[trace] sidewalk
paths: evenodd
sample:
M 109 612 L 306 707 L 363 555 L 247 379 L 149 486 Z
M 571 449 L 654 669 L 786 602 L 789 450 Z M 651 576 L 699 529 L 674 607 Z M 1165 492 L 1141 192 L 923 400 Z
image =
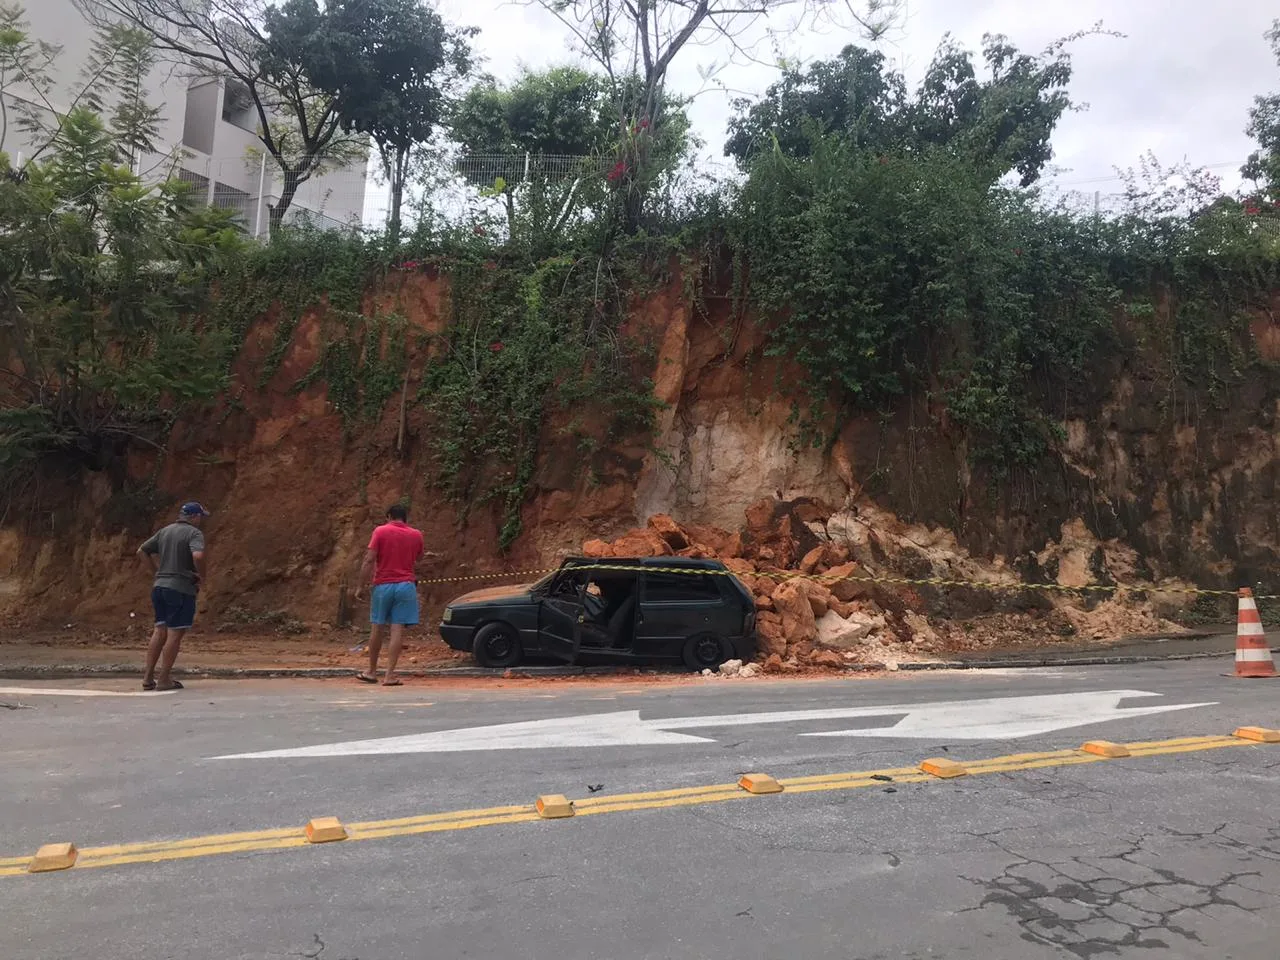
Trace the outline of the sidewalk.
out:
M 219 678 L 348 676 L 368 665 L 361 635 L 344 630 L 296 637 L 194 634 L 186 640 L 175 674 Z M 1111 644 L 1061 644 L 990 649 L 895 665 L 859 664 L 852 668 L 865 673 L 886 669 L 903 671 L 1115 664 L 1231 656 L 1235 650 L 1235 636 L 1223 627 L 1175 637 L 1130 637 Z M 141 676 L 145 655 L 146 639 L 79 639 L 69 636 L 0 643 L 0 679 L 52 679 L 104 675 Z M 405 645 L 398 672 L 409 677 L 562 676 L 637 672 L 636 667 L 528 666 L 509 671 L 478 668 L 470 656 L 453 651 L 437 638 L 411 638 Z M 673 672 L 644 667 L 646 673 Z

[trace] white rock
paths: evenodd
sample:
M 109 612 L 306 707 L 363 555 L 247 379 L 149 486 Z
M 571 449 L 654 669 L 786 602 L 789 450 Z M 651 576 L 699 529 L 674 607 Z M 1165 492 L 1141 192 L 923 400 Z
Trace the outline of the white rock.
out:
M 749 678 L 757 676 L 760 672 L 760 664 L 752 662 L 744 665 L 739 672 L 738 676 L 742 678 Z
M 721 664 L 719 668 L 720 675 L 731 677 L 737 676 L 741 671 L 744 665 L 742 660 L 738 659 L 731 659 Z
M 706 668 L 701 671 L 703 677 L 711 677 L 715 675 L 715 672 L 709 668 Z
M 909 612 L 904 615 L 904 619 L 909 629 L 913 643 L 936 643 L 939 639 L 925 617 L 915 612 Z
M 879 615 L 872 616 L 856 610 L 847 618 L 843 618 L 833 611 L 829 611 L 817 620 L 817 643 L 821 646 L 840 650 L 860 645 L 874 632 L 883 630 L 887 627 L 884 617 Z

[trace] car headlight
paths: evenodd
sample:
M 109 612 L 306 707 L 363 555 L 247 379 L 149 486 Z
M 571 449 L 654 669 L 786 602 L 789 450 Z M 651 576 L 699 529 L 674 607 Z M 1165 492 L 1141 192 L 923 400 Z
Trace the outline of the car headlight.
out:
M 446 623 L 450 622 L 452 618 L 453 612 L 451 607 L 446 607 L 443 613 L 442 618 L 442 622 Z

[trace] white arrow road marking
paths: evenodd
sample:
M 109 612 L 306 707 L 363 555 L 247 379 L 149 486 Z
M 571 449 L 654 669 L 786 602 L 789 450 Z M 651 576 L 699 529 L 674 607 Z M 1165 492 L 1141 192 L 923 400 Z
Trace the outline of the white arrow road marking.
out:
M 619 712 L 501 724 L 402 736 L 224 756 L 213 759 L 255 759 L 297 757 L 325 757 L 376 754 L 459 752 L 512 749 L 683 744 L 712 742 L 700 737 L 666 732 L 640 719 L 639 711 Z
M 1145 716 L 1211 705 L 1207 703 L 1160 705 L 1119 708 L 1119 701 L 1126 698 L 1159 695 L 1140 691 L 1103 691 L 1072 694 L 1016 697 L 926 704 L 920 705 L 892 727 L 871 729 L 863 728 L 800 734 L 812 737 L 901 737 L 931 739 L 1005 739 L 1029 736 L 1111 720 Z
M 1117 690 L 1096 692 L 953 701 L 643 720 L 637 710 L 501 724 L 409 735 L 222 756 L 213 759 L 261 759 L 582 747 L 690 744 L 712 742 L 707 738 L 673 732 L 693 728 L 716 728 L 874 717 L 900 717 L 896 723 L 886 727 L 803 734 L 807 736 L 841 736 L 967 740 L 1010 739 L 1103 722 L 1213 705 L 1211 702 L 1119 708 L 1121 699 L 1160 696 L 1146 691 Z
M 10 687 L 0 687 L 0 694 L 19 695 L 25 694 L 32 695 L 76 697 L 153 697 L 159 695 L 176 693 L 178 690 L 152 691 L 118 691 L 91 689 L 61 688 Z

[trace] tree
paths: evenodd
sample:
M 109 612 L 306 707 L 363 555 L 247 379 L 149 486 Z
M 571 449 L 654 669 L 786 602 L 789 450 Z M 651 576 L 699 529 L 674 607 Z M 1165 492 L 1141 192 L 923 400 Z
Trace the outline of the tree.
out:
M 739 54 L 750 55 L 741 47 L 741 39 L 756 27 L 767 26 L 773 17 L 787 11 L 801 13 L 801 19 L 836 18 L 874 38 L 882 35 L 898 13 L 898 0 L 846 0 L 531 0 L 553 14 L 576 38 L 584 54 L 600 65 L 606 76 L 620 143 L 626 144 L 623 173 L 614 184 L 624 196 L 625 224 L 632 231 L 638 227 L 645 189 L 651 142 L 661 131 L 659 108 L 663 101 L 667 76 L 674 61 L 688 46 L 718 40 L 728 44 Z
M 60 46 L 31 37 L 23 7 L 0 3 L 0 150 L 5 147 L 11 123 L 20 131 L 35 139 L 46 130 L 48 121 L 54 114 L 51 71 L 61 51 Z M 15 88 L 20 89 L 29 96 L 14 96 Z
M 1244 177 L 1257 182 L 1268 198 L 1273 201 L 1280 201 L 1280 92 L 1255 97 L 1253 105 L 1249 112 L 1249 122 L 1246 133 L 1257 141 L 1260 148 L 1251 154 L 1241 172 Z M 1276 19 L 1265 35 L 1270 44 L 1278 65 L 1280 65 L 1280 19 Z
M 903 74 L 888 67 L 883 54 L 849 45 L 835 59 L 816 62 L 806 70 L 788 69 L 759 102 L 735 100 L 738 115 L 730 121 L 725 153 L 744 163 L 759 150 L 776 148 L 789 157 L 809 156 L 816 138 L 835 135 L 858 148 L 880 153 L 919 152 L 940 147 L 988 169 L 992 181 L 1015 169 L 1024 187 L 1035 181 L 1051 155 L 1050 138 L 1058 120 L 1072 104 L 1065 89 L 1071 78 L 1071 61 L 1060 40 L 1037 57 L 1021 53 L 1002 36 L 984 36 L 982 53 L 989 77 L 979 80 L 972 53 L 944 38 L 913 97 L 907 94 Z
M 160 446 L 172 416 L 190 404 L 211 398 L 225 385 L 228 349 L 234 343 L 224 330 L 200 319 L 222 259 L 241 244 L 227 213 L 195 203 L 184 183 L 147 184 L 123 163 L 136 143 L 133 132 L 115 133 L 112 120 L 82 103 L 65 114 L 45 158 L 28 163 L 23 176 L 0 176 L 0 341 L 14 362 L 0 368 L 0 471 L 11 494 L 17 479 L 52 457 L 79 467 L 103 470 L 132 442 Z M 116 94 L 140 116 L 127 76 Z M 110 102 L 113 95 L 100 89 L 93 102 Z
M 89 54 L 81 71 L 81 83 L 66 105 L 56 103 L 62 98 L 56 91 L 55 66 L 63 48 L 31 36 L 23 8 L 0 3 L 0 150 L 6 146 L 11 124 L 28 142 L 24 166 L 37 159 L 54 144 L 72 110 L 81 106 L 108 118 L 122 162 L 131 162 L 141 150 L 153 150 L 161 111 L 143 102 L 143 82 L 155 62 L 147 34 L 118 24 L 97 28 Z
M 333 98 L 316 88 L 309 80 L 301 64 L 302 52 L 291 35 L 275 43 L 265 27 L 271 5 L 268 0 L 202 0 L 196 4 L 185 0 L 76 0 L 92 23 L 107 26 L 120 23 L 147 33 L 158 50 L 184 69 L 222 82 L 233 81 L 252 107 L 258 119 L 257 136 L 281 174 L 280 198 L 270 211 L 269 222 L 272 233 L 279 228 L 301 184 L 331 169 L 357 162 L 364 154 L 364 142 L 345 133 Z
M 687 152 L 689 123 L 680 106 L 663 97 L 658 108 L 660 133 L 649 139 L 647 122 L 640 122 L 620 135 L 608 78 L 574 67 L 555 67 L 544 71 L 526 71 L 505 87 L 490 78 L 470 89 L 457 106 L 451 124 L 452 138 L 464 148 L 460 163 L 465 179 L 504 204 L 509 238 L 545 252 L 577 214 L 593 204 L 600 213 L 609 195 L 607 188 L 627 174 L 628 152 L 643 134 L 649 142 L 648 176 L 653 180 Z
M 331 97 L 342 129 L 372 136 L 391 189 L 390 234 L 399 237 L 403 194 L 413 151 L 431 139 L 447 115 L 451 94 L 472 67 L 468 39 L 475 30 L 452 30 L 435 11 L 414 0 L 327 0 L 322 10 L 317 0 L 291 0 L 266 12 L 266 22 L 272 45 L 292 50 L 311 84 Z
M 161 110 L 145 100 L 145 82 L 156 61 L 156 52 L 149 35 L 143 31 L 120 24 L 113 24 L 98 31 L 82 72 L 85 82 L 84 107 L 108 118 L 108 126 L 122 162 L 131 167 L 143 152 L 155 153 L 161 117 Z

